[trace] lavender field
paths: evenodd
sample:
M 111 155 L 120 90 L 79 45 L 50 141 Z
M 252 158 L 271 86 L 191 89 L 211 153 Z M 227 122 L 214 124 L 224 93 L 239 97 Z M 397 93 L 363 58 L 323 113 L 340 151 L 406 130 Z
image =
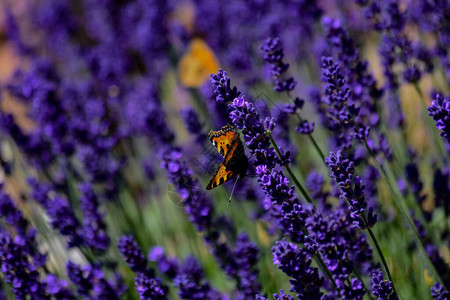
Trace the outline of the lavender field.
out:
M 174 0 L 3 0 L 0 7 L 0 299 L 196 299 L 200 300 L 389 299 L 450 299 L 450 0 L 252 0 L 248 1 Z

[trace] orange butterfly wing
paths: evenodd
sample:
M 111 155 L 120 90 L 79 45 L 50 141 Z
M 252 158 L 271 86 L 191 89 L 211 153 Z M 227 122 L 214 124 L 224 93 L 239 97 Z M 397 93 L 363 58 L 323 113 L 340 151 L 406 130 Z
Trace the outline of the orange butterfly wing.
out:
M 227 169 L 227 164 L 228 162 L 231 158 L 235 149 L 236 149 L 238 145 L 237 140 L 235 140 L 228 152 L 222 164 L 220 164 L 215 174 L 210 181 L 206 189 L 209 190 L 214 188 L 232 179 L 236 176 L 239 174 L 230 169 Z
M 208 135 L 212 143 L 219 153 L 224 157 L 226 157 L 228 152 L 229 152 L 233 142 L 237 141 L 239 138 L 239 136 L 234 127 L 230 125 L 225 125 L 227 126 L 222 127 L 222 129 L 218 131 L 213 131 L 211 130 Z
M 206 42 L 199 38 L 194 38 L 190 43 L 186 52 L 181 58 L 178 64 L 178 72 L 181 83 L 185 86 L 194 88 L 199 87 L 209 78 L 211 73 L 216 73 L 219 68 L 219 63 L 212 50 L 206 43 Z

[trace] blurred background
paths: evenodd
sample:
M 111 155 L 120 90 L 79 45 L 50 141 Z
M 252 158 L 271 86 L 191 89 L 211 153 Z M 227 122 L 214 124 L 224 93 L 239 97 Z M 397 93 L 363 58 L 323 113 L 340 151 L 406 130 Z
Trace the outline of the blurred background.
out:
M 339 194 L 327 168 L 306 135 L 295 132 L 299 120 L 286 114 L 285 107 L 296 97 L 306 100 L 301 115 L 315 123 L 314 137 L 325 154 L 339 149 L 320 115 L 320 107 L 315 100 L 323 91 L 321 68 L 323 56 L 335 57 L 352 84 L 351 73 L 366 68 L 383 94 L 377 100 L 379 120 L 373 122 L 373 128 L 385 134 L 393 158 L 388 160 L 380 149 L 377 158 L 383 166 L 393 170 L 390 178 L 408 201 L 408 208 L 424 223 L 445 273 L 450 263 L 449 237 L 448 148 L 426 110 L 437 92 L 444 96 L 450 93 L 448 66 L 449 23 L 438 23 L 449 14 L 447 1 L 388 1 L 375 10 L 372 1 L 234 1 L 154 1 L 68 0 L 14 1 L 2 0 L 0 17 L 0 68 L 2 131 L 1 140 L 2 188 L 32 227 L 37 229 L 36 241 L 38 252 L 48 254 L 45 263 L 38 268 L 40 279 L 55 273 L 78 298 L 102 299 L 95 291 L 88 295 L 80 293 L 67 271 L 68 261 L 83 266 L 99 266 L 112 289 L 123 299 L 137 299 L 133 268 L 116 246 L 121 235 L 132 235 L 146 257 L 159 245 L 166 255 L 178 259 L 179 269 L 191 254 L 199 263 L 210 286 L 230 299 L 251 299 L 239 293 L 240 286 L 224 270 L 228 258 L 220 260 L 217 245 L 225 245 L 236 260 L 239 253 L 235 249 L 239 234 L 246 232 L 259 251 L 259 260 L 251 265 L 261 286 L 260 295 L 269 295 L 290 289 L 289 277 L 273 264 L 271 248 L 282 236 L 264 208 L 265 196 L 254 175 L 238 181 L 230 204 L 231 181 L 209 192 L 204 189 L 222 159 L 207 139 L 209 130 L 218 130 L 228 122 L 227 106 L 217 102 L 209 76 L 223 69 L 246 98 L 252 100 L 261 116 L 275 118 L 277 125 L 274 135 L 282 148 L 290 152 L 294 173 L 305 186 L 313 171 L 321 175 L 329 204 L 337 206 Z M 366 183 L 368 197 L 377 209 L 379 222 L 374 229 L 402 299 L 431 299 L 429 288 L 436 282 L 396 207 L 385 183 L 376 175 L 374 181 Z M 288 93 L 279 93 L 272 88 L 274 79 L 260 46 L 270 37 L 279 37 L 284 51 L 282 59 L 289 64 L 288 77 L 294 77 L 297 86 Z M 190 186 L 189 193 L 202 193 L 214 211 L 206 213 L 213 221 L 214 230 L 205 229 L 191 210 L 199 208 L 185 205 L 186 196 L 180 187 Z M 190 172 L 181 179 L 171 177 L 166 157 L 168 146 L 177 149 Z M 172 279 L 151 255 L 148 264 L 169 288 L 168 295 L 174 299 L 192 299 L 179 293 L 179 283 L 172 285 Z M 355 172 L 364 176 L 374 169 L 373 158 L 358 154 L 358 144 L 348 148 L 349 157 L 359 159 Z M 92 220 L 92 244 L 75 241 L 80 237 L 86 241 L 86 220 Z M 6 299 L 15 297 L 3 275 L 1 279 Z M 406 70 L 416 70 L 419 77 L 407 81 Z M 436 186 L 437 171 L 448 175 Z M 364 66 L 356 65 L 347 57 L 358 57 Z M 116 274 L 123 279 L 123 289 L 113 279 Z M 15 237 L 7 220 L 2 225 Z M 370 287 L 370 276 L 361 279 Z M 444 191 L 439 198 L 436 190 Z

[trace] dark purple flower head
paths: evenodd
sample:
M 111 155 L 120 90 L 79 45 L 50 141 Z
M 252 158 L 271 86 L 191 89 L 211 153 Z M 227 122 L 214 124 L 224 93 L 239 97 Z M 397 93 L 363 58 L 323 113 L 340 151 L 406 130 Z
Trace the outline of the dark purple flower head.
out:
M 13 292 L 17 299 L 25 299 L 28 295 L 32 298 L 41 299 L 45 298 L 45 287 L 39 280 L 39 274 L 32 262 L 27 257 L 28 254 L 25 245 L 25 240 L 17 235 L 16 238 L 12 238 L 10 234 L 3 229 L 0 229 L 0 270 L 3 275 L 4 281 L 10 285 Z
M 214 208 L 211 201 L 202 190 L 197 179 L 193 175 L 192 170 L 188 168 L 186 162 L 182 159 L 180 150 L 176 148 L 172 148 L 162 153 L 162 161 L 161 166 L 166 170 L 168 178 L 175 187 L 180 196 L 186 212 L 191 222 L 196 225 L 197 229 L 203 231 L 207 230 L 211 228 L 212 220 L 214 213 Z
M 286 79 L 282 76 L 286 73 L 289 67 L 289 64 L 283 62 L 284 52 L 279 38 L 269 38 L 262 44 L 261 48 L 264 53 L 264 60 L 271 65 L 271 72 L 275 85 L 274 89 L 278 92 L 291 91 L 295 88 L 296 84 L 295 80 L 291 77 Z
M 116 275 L 115 280 L 111 281 L 107 280 L 99 265 L 92 265 L 80 266 L 69 261 L 66 267 L 68 276 L 71 282 L 75 285 L 78 295 L 83 297 L 95 299 L 120 299 L 120 297 L 124 291 L 124 287 L 122 284 L 122 279 Z
M 436 98 L 432 101 L 430 106 L 428 107 L 429 115 L 435 120 L 436 124 L 441 136 L 450 144 L 450 102 L 449 98 L 440 96 L 441 95 L 436 95 Z
M 56 299 L 65 299 L 63 300 L 75 299 L 71 291 L 67 289 L 68 283 L 65 281 L 60 279 L 56 276 L 51 274 L 48 274 L 45 280 L 46 286 L 48 293 Z
M 240 288 L 240 292 L 244 294 L 246 298 L 250 298 L 255 296 L 260 290 L 260 285 L 258 281 L 258 273 L 255 267 L 258 262 L 259 254 L 259 249 L 255 244 L 251 242 L 247 234 L 243 233 L 238 236 L 236 243 L 236 247 L 234 251 L 234 256 L 235 254 L 237 264 L 240 266 L 240 275 L 241 279 Z
M 343 299 L 362 299 L 365 294 L 365 289 L 364 291 L 363 285 L 361 281 L 355 278 L 352 278 L 350 282 L 350 286 L 344 288 L 343 295 Z
M 313 132 L 315 123 L 313 122 L 309 122 L 305 120 L 300 122 L 296 129 L 296 131 L 302 134 L 310 134 Z
M 142 300 L 161 300 L 168 299 L 168 294 L 167 296 L 168 291 L 167 287 L 163 286 L 158 278 L 155 278 L 144 273 L 138 273 L 135 278 L 135 282 L 136 290 Z
M 302 299 L 320 299 L 323 295 L 320 290 L 324 280 L 319 274 L 317 269 L 310 266 L 311 262 L 310 253 L 294 244 L 289 243 L 284 239 L 281 241 L 277 241 L 272 249 L 273 257 L 273 263 L 287 275 L 291 277 L 290 282 L 292 286 L 290 291 L 294 292 Z
M 346 82 L 345 78 L 342 74 L 339 66 L 335 63 L 331 57 L 322 57 L 322 80 L 325 84 L 325 94 L 327 95 L 329 104 L 340 103 L 346 103 L 349 98 L 350 94 L 349 89 L 345 86 Z
M 139 247 L 132 236 L 124 236 L 119 238 L 117 246 L 123 257 L 132 270 L 137 273 L 144 273 L 148 270 L 147 265 L 147 261 L 144 256 Z
M 271 169 L 277 163 L 277 156 L 274 150 L 271 146 L 269 138 L 265 134 L 266 129 L 264 125 L 268 125 L 272 129 L 274 125 L 272 121 L 266 122 L 262 121 L 252 102 L 244 100 L 243 98 L 235 98 L 231 104 L 229 104 L 230 118 L 237 129 L 242 129 L 245 144 L 250 150 L 251 155 L 255 155 L 257 159 L 256 165 L 260 165 L 264 164 Z
M 135 282 L 136 289 L 142 300 L 143 299 L 167 299 L 168 288 L 164 286 L 159 278 L 156 278 L 153 269 L 147 268 L 147 261 L 132 236 L 123 236 L 118 240 L 118 244 L 117 246 L 123 257 L 131 269 L 136 273 Z
M 11 226 L 15 228 L 16 233 L 24 237 L 27 235 L 28 227 L 29 225 L 27 220 L 23 218 L 21 211 L 15 205 L 10 196 L 2 191 L 0 191 L 0 217 L 5 218 L 6 223 Z M 0 184 L 0 190 L 2 187 Z
M 437 282 L 431 287 L 431 294 L 433 299 L 436 300 L 446 300 L 450 299 L 450 294 L 442 285 Z
M 403 76 L 405 80 L 406 81 L 410 83 L 416 83 L 420 80 L 421 76 L 421 73 L 417 66 L 414 64 L 413 66 L 409 67 L 406 68 L 403 72 Z
M 340 198 L 348 203 L 350 211 L 350 217 L 352 218 L 355 225 L 362 229 L 373 226 L 376 222 L 377 217 L 373 213 L 373 209 L 369 209 L 366 217 L 366 213 L 367 203 L 365 199 L 365 188 L 361 180 L 358 176 L 354 176 L 354 162 L 344 158 L 342 152 L 338 151 L 337 153 L 330 152 L 330 156 L 324 159 L 326 164 L 327 164 L 331 171 L 330 177 L 335 179 L 335 181 L 339 186 L 341 190 L 341 194 Z
M 202 132 L 202 125 L 200 122 L 199 117 L 196 111 L 192 108 L 186 108 L 188 109 L 183 109 L 181 112 L 182 117 L 187 127 L 188 131 L 192 134 L 196 135 Z
M 178 288 L 179 292 L 178 294 L 181 299 L 186 299 L 201 300 L 205 299 L 220 300 L 224 298 L 220 293 L 213 289 L 211 287 L 205 278 L 204 273 L 197 261 L 194 257 L 190 256 L 185 261 L 180 269 L 178 274 L 174 280 L 174 286 Z
M 51 191 L 50 187 L 46 184 L 40 183 L 34 178 L 29 178 L 28 181 L 32 189 L 31 195 L 38 203 L 42 205 L 50 217 L 52 226 L 62 234 L 68 238 L 68 243 L 69 247 L 75 247 L 84 243 L 81 232 L 81 226 L 75 215 L 75 214 L 68 200 L 58 195 L 50 196 L 49 192 Z
M 79 186 L 80 191 L 82 196 L 80 200 L 84 218 L 83 219 L 83 227 L 82 234 L 86 245 L 97 251 L 104 252 L 109 246 L 110 240 L 106 232 L 106 224 L 104 223 L 103 216 L 99 211 L 99 203 L 98 199 L 93 190 L 91 184 L 85 182 Z
M 149 251 L 148 258 L 151 261 L 157 263 L 159 271 L 163 273 L 167 276 L 172 279 L 178 274 L 178 271 L 179 267 L 176 258 L 168 258 L 164 252 L 163 248 L 159 246 L 156 246 Z
M 434 174 L 433 187 L 434 191 L 435 199 L 434 199 L 436 207 L 443 207 L 448 216 L 450 213 L 450 201 L 448 201 L 448 195 L 450 195 L 450 170 L 448 167 L 441 170 L 437 169 Z
M 294 300 L 294 297 L 290 296 L 290 295 L 285 293 L 284 290 L 281 289 L 279 294 L 274 293 L 273 296 L 275 300 Z
M 386 299 L 396 299 L 395 293 L 394 295 L 393 293 L 392 282 L 387 280 L 384 280 L 383 273 L 379 270 L 375 271 L 373 271 L 371 277 L 372 292 L 379 300 Z
M 214 88 L 214 93 L 216 97 L 217 102 L 222 103 L 228 103 L 232 101 L 241 95 L 241 92 L 237 90 L 236 86 L 231 87 L 230 78 L 228 77 L 226 72 L 220 69 L 217 74 L 211 74 L 211 78 L 210 81 Z

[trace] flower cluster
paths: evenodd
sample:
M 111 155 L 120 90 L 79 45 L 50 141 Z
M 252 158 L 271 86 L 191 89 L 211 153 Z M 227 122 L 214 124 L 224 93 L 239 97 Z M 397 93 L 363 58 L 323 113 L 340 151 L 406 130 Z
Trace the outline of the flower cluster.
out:
M 355 170 L 353 162 L 344 158 L 342 152 L 339 151 L 336 153 L 331 152 L 329 157 L 325 158 L 325 162 L 331 170 L 331 176 L 338 185 L 341 190 L 340 198 L 349 205 L 350 215 L 354 225 L 361 229 L 365 229 L 374 226 L 377 220 L 377 216 L 373 214 L 373 210 L 372 206 L 367 212 L 367 203 L 365 199 L 365 188 L 360 177 L 354 175 Z
M 0 274 L 2 290 L 0 298 L 35 299 L 236 299 L 390 299 L 429 292 L 428 298 L 448 299 L 450 272 L 441 248 L 450 241 L 447 223 L 450 213 L 448 152 L 450 146 L 448 85 L 450 76 L 450 1 L 441 0 L 416 0 L 413 5 L 401 0 L 310 1 L 304 0 L 270 1 L 161 1 L 29 0 L 24 7 L 8 0 L 3 7 L 1 51 L 15 58 L 5 65 L 19 68 L 0 80 Z M 237 166 L 249 175 L 237 182 L 229 195 L 237 155 L 247 155 L 248 165 Z M 210 145 L 206 132 L 219 129 L 228 123 L 240 134 L 225 132 Z M 222 184 L 209 191 L 204 188 L 220 162 L 221 166 L 214 176 Z M 236 136 L 243 140 L 244 152 L 235 150 Z M 425 121 L 433 139 L 424 137 L 421 124 Z M 223 153 L 217 153 L 213 146 L 230 143 Z M 420 98 L 422 106 L 406 105 L 415 98 Z M 381 72 L 376 72 L 376 51 L 379 55 Z M 403 274 L 416 274 L 405 284 Z M 186 86 L 186 78 L 192 79 L 196 86 Z M 237 198 L 227 207 L 226 199 Z
M 115 280 L 107 280 L 104 273 L 99 265 L 90 266 L 92 265 L 81 266 L 69 261 L 66 266 L 68 276 L 70 280 L 76 288 L 78 295 L 88 298 L 97 298 L 120 299 L 120 296 L 125 292 L 125 287 L 120 276 L 116 276 Z
M 118 240 L 118 244 L 117 246 L 123 257 L 129 266 L 136 274 L 135 281 L 136 289 L 142 299 L 167 299 L 168 288 L 162 284 L 160 279 L 155 277 L 154 272 L 152 269 L 147 268 L 147 262 L 137 244 L 131 236 L 123 236 Z
M 110 243 L 110 240 L 106 232 L 106 226 L 103 219 L 103 215 L 98 211 L 99 206 L 99 202 L 97 196 L 95 195 L 91 185 L 88 183 L 82 183 L 79 187 L 82 196 L 80 200 L 84 218 L 83 221 L 83 239 L 87 246 L 95 250 L 100 251 L 105 251 L 108 247 Z
M 296 245 L 288 242 L 285 240 L 276 242 L 272 249 L 274 264 L 291 278 L 290 281 L 292 286 L 291 291 L 297 294 L 299 298 L 310 299 L 324 299 L 321 291 L 317 287 L 322 285 L 324 279 L 319 274 L 317 269 L 310 266 L 311 264 L 311 259 L 310 254 Z
M 287 72 L 290 64 L 283 63 L 284 51 L 278 38 L 270 38 L 265 41 L 261 47 L 264 53 L 264 60 L 271 65 L 271 74 L 275 82 L 275 91 L 279 92 L 288 91 L 286 92 L 292 91 L 295 87 L 296 83 L 293 77 L 290 77 L 286 79 L 283 78 L 283 74 Z
M 443 97 L 436 95 L 436 98 L 432 101 L 430 106 L 428 108 L 429 114 L 433 119 L 436 123 L 437 130 L 440 130 L 440 135 L 450 144 L 450 102 L 449 98 Z
M 384 280 L 382 272 L 380 270 L 372 272 L 372 276 L 371 281 L 373 293 L 379 299 L 398 299 L 393 292 L 392 286 L 392 282 L 385 280 Z
M 280 39 L 277 37 L 268 39 L 262 44 L 261 48 L 264 53 L 264 60 L 271 65 L 271 73 L 273 77 L 275 86 L 274 90 L 278 92 L 286 92 L 290 98 L 291 97 L 290 93 L 295 87 L 296 83 L 293 77 L 285 79 L 283 78 L 283 74 L 287 72 L 289 64 L 283 62 L 284 52 Z M 294 105 L 290 104 L 286 104 L 281 112 L 291 115 L 295 114 L 298 110 L 302 109 L 304 102 L 305 101 L 299 98 L 294 98 Z M 298 114 L 300 121 L 296 130 L 300 133 L 305 134 L 311 134 L 314 129 L 314 122 L 310 122 L 302 119 Z M 278 124 L 286 123 L 287 119 L 284 114 L 280 114 L 277 120 Z
M 217 74 L 211 74 L 210 82 L 214 88 L 214 94 L 217 102 L 222 103 L 229 103 L 233 101 L 233 100 L 241 95 L 241 92 L 237 90 L 236 86 L 231 87 L 231 79 L 228 77 L 226 72 L 220 69 Z
M 356 122 L 356 118 L 359 114 L 360 108 L 353 103 L 348 102 L 352 93 L 346 84 L 346 79 L 343 75 L 339 67 L 331 57 L 322 57 L 322 81 L 325 83 L 324 90 L 325 97 L 323 101 L 328 106 L 326 121 L 326 126 L 335 133 L 334 140 L 334 147 L 341 149 L 348 149 L 352 148 L 352 139 L 354 138 L 364 141 L 369 137 L 370 128 Z

